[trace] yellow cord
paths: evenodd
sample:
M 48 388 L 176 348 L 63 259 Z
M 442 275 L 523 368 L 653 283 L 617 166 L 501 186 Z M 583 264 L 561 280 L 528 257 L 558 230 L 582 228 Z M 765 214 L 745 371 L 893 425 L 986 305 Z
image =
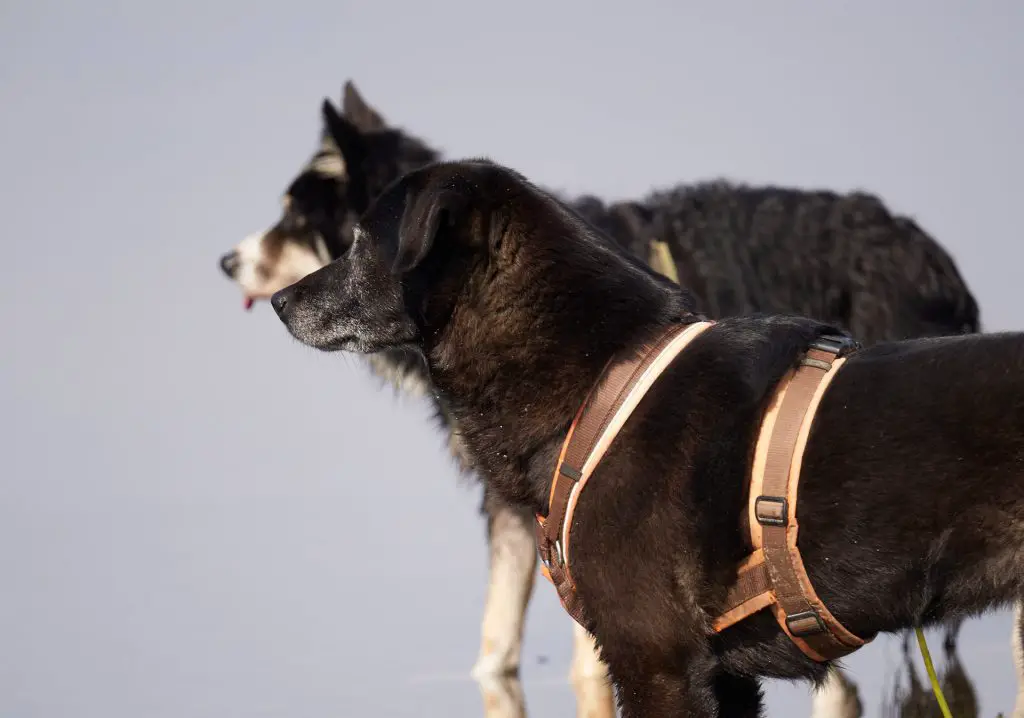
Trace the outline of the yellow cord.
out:
M 917 626 L 915 629 L 919 646 L 931 684 L 934 693 L 944 718 L 952 718 L 952 714 L 940 687 L 938 678 L 932 661 L 923 630 Z

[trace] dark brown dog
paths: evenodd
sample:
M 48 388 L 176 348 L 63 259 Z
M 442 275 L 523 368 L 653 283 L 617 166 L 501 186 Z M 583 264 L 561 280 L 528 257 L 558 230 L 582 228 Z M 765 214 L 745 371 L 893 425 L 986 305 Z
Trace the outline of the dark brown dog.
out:
M 369 352 L 408 346 L 424 353 L 435 389 L 453 416 L 481 473 L 506 500 L 544 512 L 555 462 L 570 422 L 609 358 L 652 337 L 669 325 L 697 320 L 690 295 L 634 259 L 562 204 L 512 171 L 482 160 L 432 165 L 406 175 L 384 192 L 361 220 L 348 255 L 274 295 L 271 303 L 294 337 L 318 349 Z M 756 716 L 761 712 L 760 677 L 823 679 L 827 667 L 801 654 L 766 610 L 716 636 L 709 628 L 745 550 L 739 526 L 747 503 L 743 488 L 761 415 L 774 387 L 816 337 L 836 329 L 808 319 L 776 316 L 723 319 L 692 344 L 643 399 L 596 471 L 575 513 L 573 575 L 626 716 Z M 840 622 L 861 638 L 975 614 L 1017 599 L 1024 588 L 1024 475 L 1024 334 L 992 334 L 878 344 L 854 354 L 836 377 L 819 408 L 804 458 L 799 501 L 800 549 L 818 594 Z

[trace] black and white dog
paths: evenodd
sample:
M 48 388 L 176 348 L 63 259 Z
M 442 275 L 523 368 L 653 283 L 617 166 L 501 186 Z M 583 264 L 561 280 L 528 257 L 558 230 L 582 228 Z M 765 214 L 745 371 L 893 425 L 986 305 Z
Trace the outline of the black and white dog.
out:
M 572 209 L 657 270 L 689 288 L 706 314 L 718 317 L 754 312 L 794 312 L 842 326 L 867 344 L 883 340 L 979 331 L 978 307 L 949 255 L 910 218 L 892 215 L 876 196 L 772 187 L 749 187 L 719 181 L 658 191 L 645 198 L 608 204 L 590 196 L 571 201 Z M 324 124 L 318 149 L 285 191 L 280 221 L 268 230 L 247 237 L 219 260 L 223 271 L 241 287 L 246 309 L 346 253 L 353 241 L 352 227 L 373 198 L 398 176 L 437 159 L 439 154 L 419 139 L 386 123 L 361 97 L 351 82 L 345 84 L 341 114 L 326 100 L 322 108 Z M 484 502 L 490 545 L 490 581 L 483 621 L 481 650 L 473 672 L 478 676 L 516 672 L 519 662 L 524 617 L 536 571 L 535 541 L 530 513 L 508 507 L 484 486 Z M 393 349 L 367 356 L 373 371 L 403 391 L 430 395 L 424 364 L 415 352 Z M 572 675 L 581 678 L 605 675 L 588 635 L 577 627 Z M 445 406 L 435 401 L 438 416 L 449 437 L 450 450 L 463 473 L 474 471 Z M 815 697 L 826 707 L 844 699 L 824 691 Z

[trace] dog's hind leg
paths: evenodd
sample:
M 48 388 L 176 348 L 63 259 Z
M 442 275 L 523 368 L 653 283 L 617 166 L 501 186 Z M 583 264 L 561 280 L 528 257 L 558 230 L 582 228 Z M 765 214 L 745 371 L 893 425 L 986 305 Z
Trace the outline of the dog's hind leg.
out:
M 844 676 L 838 668 L 834 666 L 828 670 L 825 680 L 813 693 L 811 718 L 860 718 L 863 709 L 856 684 Z
M 527 510 L 511 508 L 487 492 L 483 504 L 488 517 L 489 557 L 490 561 L 489 582 L 482 625 L 481 649 L 472 673 L 474 677 L 517 674 L 519 666 L 526 609 L 532 593 L 538 561 L 532 514 Z
M 570 679 L 576 698 L 578 718 L 615 718 L 615 705 L 614 694 L 605 664 L 601 661 L 593 638 L 584 628 L 574 621 L 574 647 L 570 673 Z

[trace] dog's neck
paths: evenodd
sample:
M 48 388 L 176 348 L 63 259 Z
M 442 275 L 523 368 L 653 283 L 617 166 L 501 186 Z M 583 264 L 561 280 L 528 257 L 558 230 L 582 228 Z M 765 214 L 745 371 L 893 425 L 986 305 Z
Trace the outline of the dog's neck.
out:
M 673 323 L 694 320 L 689 300 L 677 287 L 658 280 L 648 270 L 625 259 L 610 273 L 606 257 L 595 263 L 566 262 L 563 272 L 545 270 L 544 276 L 524 277 L 511 295 L 517 298 L 497 315 L 492 306 L 461 306 L 440 341 L 426 352 L 433 383 L 451 415 L 475 466 L 504 500 L 544 512 L 557 454 L 574 415 L 610 359 L 623 350 L 640 345 Z

